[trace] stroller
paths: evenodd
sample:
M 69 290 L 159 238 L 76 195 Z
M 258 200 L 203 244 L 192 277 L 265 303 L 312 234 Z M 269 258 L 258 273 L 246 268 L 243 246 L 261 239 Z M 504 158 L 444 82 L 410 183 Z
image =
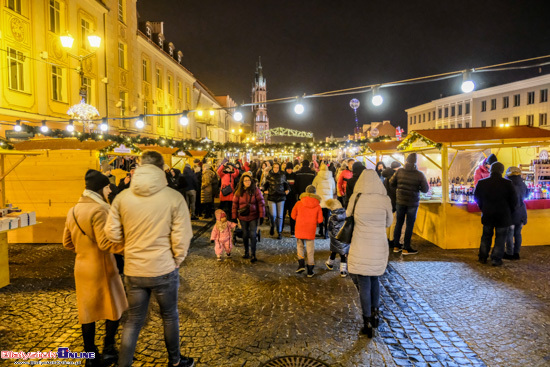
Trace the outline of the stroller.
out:
M 237 238 L 241 238 L 239 239 L 243 240 L 243 232 L 242 228 L 236 227 L 233 233 L 233 242 L 234 246 L 237 246 Z M 259 227 L 258 225 L 256 234 L 257 238 L 257 243 L 260 243 L 261 239 L 261 232 Z

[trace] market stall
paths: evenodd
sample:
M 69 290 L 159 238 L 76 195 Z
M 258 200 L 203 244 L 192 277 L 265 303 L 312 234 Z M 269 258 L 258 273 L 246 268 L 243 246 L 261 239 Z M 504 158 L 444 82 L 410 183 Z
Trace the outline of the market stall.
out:
M 419 169 L 424 172 L 432 183 L 429 195 L 423 196 L 420 204 L 414 229 L 415 233 L 444 249 L 475 248 L 479 247 L 482 229 L 479 211 L 473 210 L 473 186 L 468 179 L 480 162 L 489 154 L 495 154 L 497 158 L 505 167 L 527 165 L 537 161 L 544 148 L 550 146 L 550 131 L 534 127 L 521 126 L 519 127 L 419 130 L 410 133 L 396 148 L 402 153 L 417 152 Z M 538 202 L 528 204 L 528 223 L 523 230 L 523 245 L 541 245 L 550 244 L 550 227 L 548 223 L 550 216 L 550 209 Z
M 402 164 L 404 164 L 403 155 L 397 151 L 397 147 L 400 143 L 400 141 L 393 140 L 391 141 L 385 141 L 369 143 L 366 145 L 369 149 L 370 154 L 365 154 L 365 159 L 366 167 L 370 169 L 375 169 L 377 162 L 383 161 L 387 168 L 390 166 L 391 162 L 398 161 Z

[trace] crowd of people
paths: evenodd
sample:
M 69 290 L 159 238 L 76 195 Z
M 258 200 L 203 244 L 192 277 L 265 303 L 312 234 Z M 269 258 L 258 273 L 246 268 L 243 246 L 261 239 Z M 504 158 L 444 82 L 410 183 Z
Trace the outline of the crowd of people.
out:
M 426 177 L 416 166 L 417 158 L 415 152 L 408 155 L 404 166 L 395 160 L 387 168 L 381 161 L 373 171 L 352 158 L 341 162 L 297 160 L 293 162 L 273 160 L 247 162 L 222 160 L 217 166 L 197 160 L 184 166 L 183 172 L 168 167 L 159 153 L 147 151 L 142 154 L 140 166 L 130 166 L 130 173 L 117 184 L 109 166 L 103 166 L 103 172 L 89 170 L 85 177 L 85 189 L 80 200 L 68 213 L 62 245 L 76 253 L 75 272 L 78 311 L 86 352 L 100 353 L 95 344 L 95 321 L 106 320 L 106 334 L 101 359 L 86 360 L 86 366 L 96 366 L 116 361 L 120 367 L 131 366 L 140 330 L 145 319 L 151 294 L 159 301 L 164 327 L 164 338 L 171 366 L 193 367 L 194 359 L 180 355 L 178 300 L 179 268 L 187 255 L 192 236 L 191 220 L 216 218 L 210 237 L 218 261 L 231 258 L 236 235 L 243 238 L 243 258 L 257 263 L 257 244 L 260 237 L 259 227 L 268 223 L 270 236 L 276 241 L 283 238 L 285 218 L 289 218 L 288 237 L 296 238 L 297 274 L 304 273 L 310 278 L 315 276 L 315 238 L 330 239 L 330 256 L 323 264 L 332 271 L 339 255 L 341 277 L 350 277 L 358 290 L 363 316 L 362 332 L 371 338 L 379 323 L 380 276 L 385 272 L 390 251 L 410 255 L 418 253 L 410 244 L 421 193 L 430 190 Z M 494 230 L 497 234 L 491 258 L 494 265 L 501 265 L 502 258 L 519 259 L 521 229 L 527 218 L 524 204 L 525 186 L 515 167 L 507 169 L 508 180 L 503 178 L 504 166 L 490 155 L 479 169 L 475 196 L 482 213 L 483 232 L 478 260 L 487 262 Z M 339 234 L 351 216 L 354 222 L 352 241 L 343 241 Z M 123 311 L 128 313 L 122 331 L 120 353 L 115 346 L 115 337 Z M 215 211 L 214 202 L 219 196 L 219 206 Z M 124 274 L 124 287 L 119 274 Z

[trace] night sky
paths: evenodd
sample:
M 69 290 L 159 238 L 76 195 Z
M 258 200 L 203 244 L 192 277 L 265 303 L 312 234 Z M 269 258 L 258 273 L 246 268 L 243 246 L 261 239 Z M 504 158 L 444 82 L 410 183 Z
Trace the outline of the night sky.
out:
M 269 0 L 210 0 L 206 1 L 174 0 L 138 0 L 139 21 L 164 21 L 165 37 L 184 53 L 184 65 L 216 95 L 230 95 L 237 103 L 250 102 L 256 62 L 260 55 L 268 89 L 268 99 L 300 95 L 386 82 L 477 67 L 550 54 L 550 25 L 548 18 L 549 0 L 432 1 L 390 0 L 381 1 Z M 318 140 L 330 135 L 341 136 L 352 131 L 355 124 L 353 111 L 349 106 L 350 98 L 357 98 L 362 102 L 358 112 L 360 124 L 375 121 L 390 120 L 406 129 L 406 109 L 438 98 L 460 93 L 461 77 L 449 80 L 418 85 L 380 89 L 385 103 L 379 107 L 372 106 L 370 93 L 329 98 L 307 99 L 305 113 L 300 116 L 294 114 L 292 104 L 267 105 L 271 127 L 285 127 L 313 132 Z M 539 68 L 526 71 L 482 73 L 473 75 L 478 89 L 539 75 Z M 542 73 L 550 72 L 550 67 L 544 67 Z M 249 112 L 245 118 L 252 119 Z

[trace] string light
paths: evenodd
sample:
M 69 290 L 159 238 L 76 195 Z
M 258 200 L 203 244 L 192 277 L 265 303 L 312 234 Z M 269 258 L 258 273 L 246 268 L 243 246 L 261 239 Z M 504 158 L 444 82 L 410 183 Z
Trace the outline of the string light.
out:
M 373 88 L 373 92 L 372 103 L 374 106 L 380 106 L 383 102 L 383 98 L 379 93 L 379 88 L 378 86 Z
M 297 101 L 294 107 L 294 112 L 299 115 L 303 114 L 303 113 L 305 110 L 303 103 L 302 105 L 302 100 L 299 98 L 297 98 Z
M 469 93 L 473 91 L 475 88 L 475 83 L 471 80 L 469 71 L 467 71 L 463 73 L 463 81 L 461 86 L 461 90 L 465 93 Z
M 182 116 L 180 117 L 179 122 L 181 126 L 187 126 L 189 122 L 187 112 L 184 112 Z
M 17 132 L 21 132 L 22 130 L 21 122 L 20 120 L 16 120 L 16 125 L 15 123 L 14 130 Z
M 70 121 L 69 119 L 69 124 L 67 125 L 66 130 L 69 132 L 74 132 L 75 129 L 74 124 L 72 118 Z
M 139 115 L 139 116 L 135 123 L 136 128 L 141 129 L 143 129 L 145 125 L 144 122 L 144 115 Z
M 40 131 L 43 133 L 47 133 L 49 130 L 48 126 L 46 124 L 46 120 L 43 120 L 42 122 L 42 126 L 40 127 Z
M 240 111 L 236 111 L 233 116 L 234 120 L 238 122 L 239 122 L 243 119 L 243 115 Z
M 102 118 L 102 122 L 99 126 L 99 127 L 102 132 L 106 132 L 108 129 L 108 125 L 107 120 L 105 117 L 103 120 Z

